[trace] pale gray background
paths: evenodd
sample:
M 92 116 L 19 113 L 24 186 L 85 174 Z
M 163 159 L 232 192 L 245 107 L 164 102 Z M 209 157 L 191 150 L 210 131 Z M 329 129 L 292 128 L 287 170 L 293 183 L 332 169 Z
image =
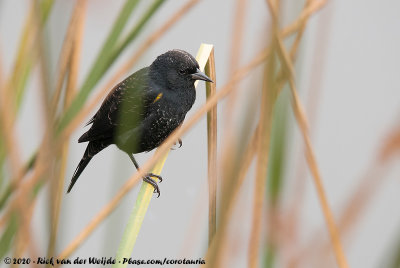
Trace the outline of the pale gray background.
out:
M 318 110 L 313 126 L 313 138 L 317 157 L 329 201 L 335 212 L 339 212 L 343 203 L 352 192 L 372 161 L 383 137 L 399 118 L 400 95 L 399 90 L 400 78 L 398 65 L 400 58 L 400 1 L 349 0 L 332 1 L 320 12 L 311 19 L 303 39 L 299 64 L 297 64 L 299 89 L 304 102 L 309 98 L 307 92 L 315 80 L 320 79 Z M 160 186 L 161 198 L 152 200 L 133 253 L 134 258 L 200 258 L 206 250 L 207 224 L 206 146 L 205 118 L 183 138 L 183 147 L 171 153 L 162 174 L 165 180 Z M 109 200 L 134 171 L 130 158 L 111 146 L 95 157 L 81 176 L 72 193 L 64 197 L 63 202 L 58 251 L 62 250 Z M 204 0 L 148 51 L 132 71 L 149 64 L 156 56 L 170 49 L 181 48 L 195 55 L 201 42 L 215 44 L 218 85 L 226 83 L 235 1 L 220 1 Z M 376 195 L 355 232 L 346 240 L 345 249 L 351 267 L 381 267 L 399 232 L 400 221 L 399 200 L 399 167 L 389 170 L 381 191 Z M 81 62 L 80 82 L 90 67 L 122 4 L 122 0 L 110 1 L 98 0 L 89 2 Z M 139 188 L 137 186 L 116 210 L 73 255 L 82 257 L 97 256 L 114 257 L 117 247 Z M 0 2 L 0 39 L 6 71 L 10 70 L 29 5 L 29 0 L 4 1 Z M 23 154 L 26 158 L 38 145 L 42 135 L 38 91 L 39 80 L 35 74 L 30 82 L 18 125 L 18 137 L 23 143 Z M 252 0 L 248 8 L 242 63 L 248 62 L 263 46 L 260 40 L 268 35 L 269 12 L 264 0 Z M 241 208 L 247 209 L 246 215 L 241 215 L 242 222 L 235 224 L 238 247 L 230 267 L 245 267 L 251 212 L 252 179 L 244 187 L 241 198 Z M 57 1 L 50 19 L 48 39 L 55 65 L 74 1 Z M 305 206 L 303 210 L 302 230 L 305 244 L 314 230 L 325 225 L 311 179 L 307 176 Z M 41 248 L 46 248 L 47 239 L 41 240 L 49 230 L 43 223 L 46 196 L 41 194 L 33 224 Z M 179 7 L 183 1 L 170 0 L 165 4 L 146 28 L 140 39 L 155 29 Z M 84 131 L 83 127 L 72 135 L 67 177 L 68 182 L 86 146 L 75 141 Z M 287 187 L 292 190 L 301 140 L 296 126 L 294 128 L 295 142 L 289 152 L 292 156 L 289 162 L 293 166 L 286 179 Z M 286 1 L 286 17 L 293 18 L 303 4 L 298 1 Z M 200 83 L 197 100 L 188 117 L 205 101 L 204 83 Z M 259 85 L 246 80 L 243 91 Z M 318 47 L 323 45 L 322 59 L 314 57 Z M 136 42 L 124 56 L 135 50 L 140 42 Z M 138 159 L 142 164 L 148 156 L 140 155 Z M 124 61 L 120 59 L 111 70 L 115 69 Z M 136 15 L 145 8 L 142 4 Z M 293 191 L 288 190 L 288 199 Z M 285 25 L 292 20 L 287 18 Z

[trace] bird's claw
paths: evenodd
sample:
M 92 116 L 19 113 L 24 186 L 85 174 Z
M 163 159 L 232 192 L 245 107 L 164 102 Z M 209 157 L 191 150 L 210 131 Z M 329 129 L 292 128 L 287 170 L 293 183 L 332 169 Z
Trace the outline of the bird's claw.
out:
M 154 177 L 158 179 L 160 184 L 163 180 L 161 176 L 153 173 L 147 173 L 146 176 L 149 177 Z
M 182 140 L 179 138 L 177 142 L 179 143 L 179 147 L 178 148 L 181 148 L 182 146 Z M 174 148 L 174 147 L 176 144 L 176 142 L 175 142 L 173 147 L 172 146 L 171 150 L 175 150 L 176 148 Z
M 154 187 L 154 189 L 153 193 L 157 193 L 158 194 L 157 199 L 160 195 L 160 191 L 157 182 L 150 177 L 155 177 L 159 179 L 160 183 L 162 182 L 162 177 L 158 175 L 152 173 L 148 173 L 142 180 L 148 183 Z

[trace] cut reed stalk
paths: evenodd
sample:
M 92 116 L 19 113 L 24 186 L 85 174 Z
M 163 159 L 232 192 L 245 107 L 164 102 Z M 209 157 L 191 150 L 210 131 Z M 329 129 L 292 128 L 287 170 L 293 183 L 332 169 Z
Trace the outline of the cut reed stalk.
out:
M 216 211 L 217 195 L 217 106 L 214 106 L 207 114 L 207 136 L 208 144 L 207 142 L 208 154 L 208 174 L 209 196 L 209 219 L 208 238 L 208 242 L 209 246 L 210 246 L 217 229 L 216 225 L 217 219 Z M 205 72 L 215 83 L 206 83 L 206 96 L 207 100 L 211 97 L 216 94 L 216 73 L 215 66 L 214 49 L 210 44 L 211 49 L 207 63 L 205 67 Z

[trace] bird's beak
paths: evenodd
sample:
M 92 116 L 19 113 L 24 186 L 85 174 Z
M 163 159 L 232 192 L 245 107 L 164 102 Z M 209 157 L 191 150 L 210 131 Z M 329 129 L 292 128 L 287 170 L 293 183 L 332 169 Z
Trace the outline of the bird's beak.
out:
M 213 82 L 210 78 L 198 69 L 197 69 L 195 73 L 191 74 L 192 78 L 195 80 L 201 80 L 214 83 Z

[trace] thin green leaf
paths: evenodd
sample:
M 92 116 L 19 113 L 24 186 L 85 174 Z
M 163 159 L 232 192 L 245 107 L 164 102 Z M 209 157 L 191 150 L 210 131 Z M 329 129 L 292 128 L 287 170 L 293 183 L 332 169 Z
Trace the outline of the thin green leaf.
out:
M 2 259 L 10 250 L 13 245 L 13 241 L 16 233 L 18 229 L 18 221 L 17 214 L 13 213 L 8 221 L 8 225 L 1 237 L 0 240 L 0 259 Z M 39 191 L 44 185 L 42 181 L 39 181 L 34 187 L 30 197 L 32 201 L 36 198 Z
M 5 153 L 5 147 L 3 141 L 1 131 L 0 133 L 0 192 L 2 192 L 3 184 L 4 186 L 5 176 L 3 166 L 3 162 L 4 164 L 6 154 Z
M 40 2 L 41 18 L 41 23 L 44 24 L 46 22 L 54 3 L 54 0 L 44 0 Z
M 111 66 L 125 48 L 133 41 L 134 41 L 143 28 L 165 0 L 155 0 L 148 10 L 145 13 L 140 20 L 133 29 L 117 48 L 113 49 L 111 54 L 107 57 L 102 58 L 98 65 L 94 67 L 96 69 L 91 72 L 89 76 L 80 91 L 71 104 L 65 115 L 62 118 L 60 122 L 58 131 L 62 130 L 71 120 L 74 117 L 84 104 L 90 93 L 94 87 L 104 74 Z
M 8 199 L 12 193 L 14 189 L 14 188 L 11 183 L 8 183 L 7 185 L 3 187 L 4 189 L 3 191 L 2 189 L 2 194 L 0 198 L 0 210 L 2 209 L 8 200 Z
M 277 204 L 281 192 L 283 180 L 283 173 L 285 169 L 285 155 L 287 139 L 287 130 L 288 126 L 287 121 L 288 107 L 289 109 L 290 101 L 288 91 L 285 90 L 280 94 L 278 98 L 274 109 L 272 126 L 271 137 L 270 157 L 268 171 L 268 182 L 269 198 L 273 205 Z
M 110 66 L 107 66 L 108 59 L 109 59 L 120 35 L 124 28 L 133 11 L 139 2 L 139 0 L 127 0 L 125 4 L 122 8 L 106 40 L 97 56 L 97 57 L 89 73 L 84 82 L 81 90 L 76 99 L 82 99 L 82 105 L 89 94 L 105 72 Z
M 34 55 L 28 51 L 28 55 L 26 55 L 20 60 L 23 60 L 21 68 L 21 72 L 17 75 L 18 79 L 13 79 L 15 84 L 14 86 L 16 90 L 16 96 L 17 112 L 19 109 L 22 102 L 25 91 L 26 85 L 34 63 Z M 40 11 L 40 28 L 43 28 L 49 16 L 52 6 L 53 8 L 54 0 L 44 0 L 39 3 Z M 24 45 L 23 41 L 29 33 L 30 28 L 28 24 L 28 27 L 24 31 L 23 38 L 22 36 L 20 47 Z
M 132 29 L 124 40 L 120 44 L 120 45 L 115 48 L 110 58 L 110 62 L 108 62 L 108 65 L 111 65 L 115 60 L 128 45 L 136 38 L 148 21 L 160 7 L 165 1 L 166 0 L 155 0 L 141 19 L 136 26 Z
M 276 256 L 276 249 L 274 245 L 272 244 L 268 244 L 266 251 L 264 255 L 264 263 L 263 267 L 268 268 L 272 268 L 275 266 Z
M 270 157 L 268 165 L 268 172 L 267 176 L 268 188 L 268 195 L 271 207 L 278 207 L 280 198 L 281 195 L 284 176 L 286 155 L 287 135 L 289 126 L 287 122 L 288 120 L 287 114 L 290 103 L 289 93 L 287 90 L 283 90 L 279 95 L 276 101 L 273 113 L 272 126 L 271 132 Z M 277 248 L 272 239 L 274 238 L 268 237 L 269 242 L 267 243 L 264 255 L 264 267 L 268 267 L 270 268 L 274 267 L 277 256 Z
M 12 244 L 14 238 L 17 230 L 18 229 L 17 218 L 15 214 L 12 214 L 9 221 L 8 220 L 8 225 L 1 237 L 0 242 L 0 259 L 4 259 L 2 258 L 10 251 Z

